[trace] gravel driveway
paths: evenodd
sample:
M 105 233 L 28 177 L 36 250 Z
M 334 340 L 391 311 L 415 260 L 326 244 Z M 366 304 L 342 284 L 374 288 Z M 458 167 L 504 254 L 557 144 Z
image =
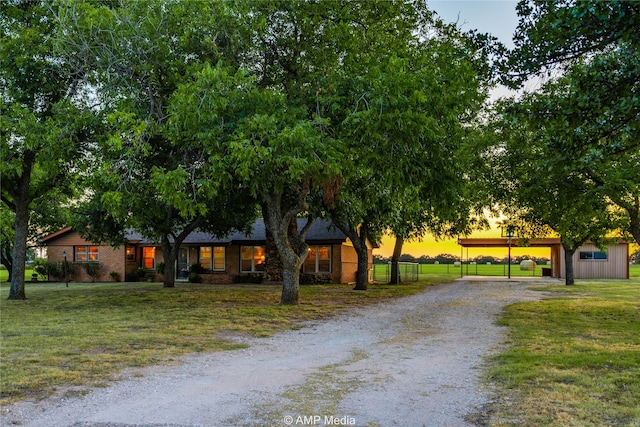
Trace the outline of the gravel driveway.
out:
M 24 402 L 4 409 L 0 418 L 0 425 L 94 427 L 157 426 L 280 426 L 295 425 L 418 426 L 470 426 L 468 419 L 490 400 L 490 392 L 484 388 L 479 379 L 484 358 L 499 349 L 505 331 L 494 324 L 495 316 L 508 303 L 541 298 L 541 293 L 526 290 L 533 283 L 525 281 L 462 279 L 449 284 L 429 288 L 421 294 L 386 303 L 360 308 L 337 318 L 308 324 L 302 329 L 281 333 L 269 338 L 244 339 L 251 346 L 243 350 L 194 355 L 182 358 L 177 365 L 156 367 L 129 372 L 118 382 L 80 397 L 56 397 L 40 402 Z

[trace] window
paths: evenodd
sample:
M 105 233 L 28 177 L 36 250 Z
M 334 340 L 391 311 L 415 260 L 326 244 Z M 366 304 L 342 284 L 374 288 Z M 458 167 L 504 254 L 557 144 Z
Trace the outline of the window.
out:
M 608 259 L 608 255 L 606 252 L 592 251 L 581 251 L 579 254 L 579 259 L 582 261 L 607 261 Z
M 126 256 L 126 260 L 129 261 L 135 261 L 136 257 L 135 254 L 135 248 L 133 247 L 128 246 L 125 250 Z
M 203 269 L 207 270 L 218 271 L 225 271 L 225 247 L 199 247 L 199 253 L 200 265 Z
M 99 261 L 99 246 L 75 246 L 74 251 L 74 258 L 76 262 L 92 262 Z
M 147 269 L 154 269 L 155 267 L 155 247 L 143 247 L 142 250 L 142 268 Z
M 306 273 L 331 273 L 331 246 L 310 246 L 308 255 L 304 263 L 303 270 Z
M 241 246 L 241 272 L 260 272 L 264 271 L 265 254 L 265 250 L 264 246 Z

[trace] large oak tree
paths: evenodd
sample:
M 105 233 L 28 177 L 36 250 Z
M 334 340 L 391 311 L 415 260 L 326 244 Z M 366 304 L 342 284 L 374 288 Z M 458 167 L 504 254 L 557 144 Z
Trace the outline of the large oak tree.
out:
M 94 153 L 94 172 L 90 178 L 91 191 L 87 202 L 78 208 L 81 219 L 88 220 L 89 228 L 79 227 L 90 239 L 117 243 L 122 240 L 125 227 L 132 227 L 146 237 L 160 242 L 164 260 L 164 287 L 174 287 L 175 263 L 180 245 L 189 233 L 197 229 L 223 235 L 234 229 L 244 229 L 255 217 L 254 201 L 231 181 L 225 182 L 226 188 L 221 188 L 222 181 L 218 177 L 227 174 L 226 168 L 212 168 L 203 149 L 192 141 L 192 137 L 179 135 L 169 129 L 170 101 L 179 85 L 191 72 L 191 68 L 206 61 L 229 60 L 238 51 L 233 49 L 233 28 L 240 28 L 226 23 L 230 16 L 226 3 L 167 2 L 150 0 L 135 2 L 115 2 L 104 5 L 85 3 L 68 3 L 58 16 L 65 30 L 60 36 L 67 56 L 76 60 L 79 68 L 92 75 L 100 106 L 105 113 L 109 136 Z
M 472 124 L 486 97 L 488 70 L 485 58 L 476 45 L 454 27 L 443 25 L 428 10 L 417 5 L 412 19 L 397 10 L 390 12 L 405 17 L 404 26 L 392 33 L 378 29 L 377 49 L 356 49 L 343 68 L 344 79 L 337 93 L 344 94 L 341 103 L 343 110 L 339 110 L 335 102 L 331 104 L 336 136 L 346 148 L 344 177 L 340 194 L 335 205 L 328 208 L 336 225 L 349 235 L 359 256 L 359 271 L 356 289 L 366 289 L 366 257 L 365 238 L 379 236 L 384 230 L 391 230 L 397 237 L 397 257 L 405 239 L 420 239 L 427 231 L 437 236 L 455 235 L 469 230 L 472 207 L 467 192 L 468 176 L 463 165 L 469 156 L 465 147 L 473 129 Z M 373 23 L 360 37 L 365 39 L 378 27 Z M 382 42 L 386 37 L 393 38 L 388 43 Z M 398 276 L 392 272 L 392 280 Z
M 2 208 L 12 211 L 13 233 L 12 253 L 8 255 L 12 262 L 11 285 L 8 299 L 25 299 L 24 279 L 26 256 L 32 212 L 38 204 L 60 203 L 60 196 L 74 194 L 76 176 L 81 170 L 80 163 L 94 137 L 92 130 L 94 116 L 86 104 L 87 96 L 84 73 L 76 68 L 56 50 L 55 35 L 59 25 L 55 17 L 56 9 L 46 2 L 32 1 L 14 1 L 0 3 L 0 35 L 2 48 L 0 55 L 0 148 L 1 155 L 0 172 Z
M 504 62 L 504 81 L 516 87 L 532 77 L 544 77 L 558 80 L 558 84 L 543 87 L 545 107 L 538 117 L 529 116 L 535 122 L 549 128 L 555 123 L 555 131 L 563 133 L 566 137 L 556 145 L 554 154 L 563 158 L 557 164 L 563 168 L 568 164 L 572 165 L 572 170 L 580 172 L 585 180 L 596 186 L 607 202 L 613 206 L 621 221 L 621 227 L 640 244 L 640 175 L 638 171 L 640 151 L 640 40 L 637 35 L 640 30 L 640 3 L 625 1 L 572 1 L 522 0 L 518 6 L 520 21 L 514 38 L 516 46 Z

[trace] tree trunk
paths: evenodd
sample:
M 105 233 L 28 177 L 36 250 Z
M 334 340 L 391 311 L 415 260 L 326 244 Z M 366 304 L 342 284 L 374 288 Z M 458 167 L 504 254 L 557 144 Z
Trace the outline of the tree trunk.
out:
M 284 220 L 280 223 L 285 232 L 279 235 L 274 232 L 274 238 L 282 263 L 283 268 L 282 272 L 283 288 L 281 299 L 281 305 L 294 305 L 298 304 L 298 299 L 300 276 L 301 269 L 308 252 L 308 246 L 304 241 L 304 232 L 300 233 L 298 230 L 296 217 L 295 216 L 288 220 L 286 224 Z M 287 244 L 283 245 L 278 242 L 278 237 L 283 237 Z
M 31 175 L 35 161 L 35 153 L 32 151 L 26 151 L 24 155 L 23 169 L 17 185 L 12 194 L 13 198 L 13 206 L 15 214 L 15 231 L 13 249 L 13 261 L 11 277 L 11 284 L 8 300 L 26 300 L 25 285 L 26 252 L 27 246 L 29 219 L 30 214 L 29 207 L 32 199 L 29 195 L 29 191 L 31 183 Z
M 573 256 L 576 250 L 576 248 L 571 247 L 567 244 L 563 243 L 562 245 L 565 253 L 565 274 L 566 272 L 565 283 L 567 285 L 575 285 L 573 262 Z
M 14 201 L 16 210 L 15 213 L 15 231 L 13 247 L 13 262 L 11 276 L 11 285 L 8 300 L 26 300 L 25 287 L 25 279 L 26 257 L 29 217 L 29 200 L 25 197 L 19 197 Z
M 295 262 L 289 265 L 287 262 L 283 262 L 282 280 L 283 284 L 281 298 L 281 305 L 297 305 L 299 300 L 300 269 L 302 265 L 302 262 Z
M 282 194 L 277 192 L 271 193 L 264 192 L 262 196 L 264 201 L 263 213 L 266 229 L 272 233 L 283 267 L 282 275 L 283 281 L 281 304 L 286 305 L 298 305 L 298 298 L 300 277 L 300 271 L 308 252 L 308 246 L 304 241 L 304 236 L 312 221 L 311 218 L 302 231 L 298 233 L 296 215 L 303 209 L 296 205 L 285 212 L 282 211 Z
M 391 267 L 391 271 L 390 284 L 400 284 L 401 280 L 398 263 L 402 252 L 402 247 L 404 242 L 404 238 L 397 236 L 395 242 L 391 263 L 392 263 Z
M 353 290 L 362 290 L 366 291 L 368 289 L 369 277 L 368 249 L 365 243 L 364 247 L 360 243 L 359 245 L 353 244 L 357 254 L 357 264 L 358 266 L 356 274 L 356 285 Z
M 161 246 L 163 254 L 164 263 L 163 276 L 164 274 L 163 283 L 163 288 L 175 288 L 175 265 L 179 246 L 176 241 L 172 246 L 169 240 L 169 235 L 163 234 L 161 241 Z
M 369 281 L 368 268 L 369 270 L 368 255 L 368 248 L 366 244 L 368 233 L 368 228 L 366 224 L 361 224 L 359 229 L 348 224 L 334 220 L 333 224 L 345 234 L 349 238 L 352 243 L 357 255 L 357 261 L 356 284 L 353 290 L 367 290 Z
M 265 267 L 263 275 L 263 282 L 273 282 L 280 283 L 283 279 L 283 266 L 273 235 L 270 231 L 266 230 L 265 257 Z

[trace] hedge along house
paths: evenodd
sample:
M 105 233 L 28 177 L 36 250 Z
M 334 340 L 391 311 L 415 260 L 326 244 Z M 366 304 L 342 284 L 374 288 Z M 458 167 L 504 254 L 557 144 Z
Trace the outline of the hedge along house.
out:
M 248 276 L 260 277 L 264 271 L 266 256 L 266 233 L 263 219 L 254 221 L 251 233 L 247 236 L 237 231 L 224 238 L 218 238 L 207 233 L 197 231 L 190 234 L 180 246 L 176 268 L 176 281 L 187 281 L 192 266 L 197 264 L 200 277 L 204 283 L 223 284 L 239 281 Z M 134 280 L 141 276 L 153 276 L 156 281 L 162 280 L 162 275 L 156 275 L 156 267 L 164 261 L 160 245 L 133 231 L 126 232 L 126 244 L 117 248 L 85 240 L 75 231 L 68 227 L 44 237 L 41 241 L 47 248 L 49 262 L 63 262 L 63 253 L 67 253 L 67 260 L 79 265 L 88 262 L 99 262 L 101 266 L 96 281 L 111 281 L 110 272 L 116 272 L 121 279 Z M 309 246 L 309 253 L 301 272 L 319 282 L 348 283 L 354 282 L 357 269 L 357 255 L 351 243 L 343 233 L 324 220 L 315 220 L 306 235 L 306 242 Z M 83 281 L 92 280 L 82 268 L 76 268 L 70 280 Z M 369 244 L 369 270 L 371 270 L 373 245 Z M 299 227 L 303 226 L 303 220 L 299 220 Z
M 603 278 L 608 279 L 629 279 L 629 243 L 620 239 L 616 244 L 608 245 L 605 252 L 589 242 L 577 250 L 573 256 L 574 278 L 579 279 Z M 550 276 L 556 278 L 566 278 L 566 269 L 564 261 L 565 253 L 559 238 L 548 238 L 544 239 L 532 239 L 527 242 L 526 247 L 550 247 Z M 508 248 L 510 244 L 508 238 L 462 238 L 457 241 L 462 248 L 478 248 L 482 247 L 493 248 Z M 519 244 L 517 238 L 511 238 L 511 248 L 524 246 Z

